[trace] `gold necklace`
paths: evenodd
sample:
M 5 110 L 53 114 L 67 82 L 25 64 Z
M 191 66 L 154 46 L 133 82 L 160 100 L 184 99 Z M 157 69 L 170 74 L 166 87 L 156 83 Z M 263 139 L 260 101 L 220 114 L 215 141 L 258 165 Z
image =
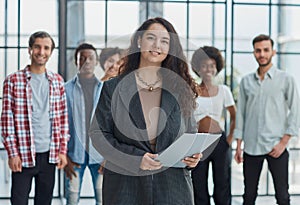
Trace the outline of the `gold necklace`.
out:
M 154 82 L 155 83 L 149 84 L 142 79 L 139 73 L 139 71 L 136 71 L 136 75 L 139 81 L 144 85 L 148 87 L 148 91 L 150 91 L 150 92 L 154 90 L 154 86 L 159 82 L 160 82 L 161 79 L 159 75 L 158 74 L 157 72 L 158 79 Z

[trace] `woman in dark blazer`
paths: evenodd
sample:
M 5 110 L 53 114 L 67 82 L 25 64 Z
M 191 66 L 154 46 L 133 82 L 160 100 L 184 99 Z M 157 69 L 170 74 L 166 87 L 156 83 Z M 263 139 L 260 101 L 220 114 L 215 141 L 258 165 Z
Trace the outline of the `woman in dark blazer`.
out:
M 106 159 L 103 182 L 103 205 L 193 205 L 193 199 L 192 184 L 189 169 L 195 167 L 201 158 L 201 154 L 197 153 L 182 160 L 186 164 L 185 168 L 172 168 L 163 167 L 161 163 L 155 160 L 159 153 L 163 151 L 185 132 L 197 133 L 197 126 L 193 116 L 193 112 L 195 104 L 196 88 L 194 81 L 188 73 L 188 68 L 178 36 L 172 25 L 166 20 L 162 18 L 153 18 L 144 22 L 132 37 L 128 55 L 122 68 L 123 72 L 120 76 L 105 82 L 102 91 L 90 131 L 93 145 Z

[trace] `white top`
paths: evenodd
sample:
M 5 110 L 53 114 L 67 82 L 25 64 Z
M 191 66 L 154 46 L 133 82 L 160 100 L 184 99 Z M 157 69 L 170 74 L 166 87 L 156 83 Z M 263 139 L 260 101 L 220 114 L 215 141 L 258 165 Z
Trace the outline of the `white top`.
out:
M 235 103 L 231 92 L 228 86 L 224 85 L 218 85 L 218 91 L 217 95 L 211 97 L 207 97 L 199 96 L 196 99 L 197 107 L 194 113 L 196 121 L 199 122 L 199 121 L 207 116 L 211 118 L 219 123 L 220 127 L 224 129 L 224 125 L 222 125 L 221 120 L 222 122 L 222 117 L 223 109 L 234 105 Z

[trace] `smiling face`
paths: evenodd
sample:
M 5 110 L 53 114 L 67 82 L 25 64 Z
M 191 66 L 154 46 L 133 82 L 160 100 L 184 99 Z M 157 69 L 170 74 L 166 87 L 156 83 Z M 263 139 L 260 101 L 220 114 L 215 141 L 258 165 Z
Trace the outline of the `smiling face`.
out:
M 202 61 L 200 65 L 199 64 L 198 72 L 197 72 L 201 77 L 203 81 L 211 81 L 217 73 L 216 62 L 214 59 L 211 58 L 203 61 Z
M 36 38 L 35 41 L 31 47 L 29 47 L 28 51 L 30 56 L 31 62 L 31 67 L 45 67 L 46 64 L 50 57 L 52 53 L 52 42 L 50 38 L 46 37 L 47 38 Z
M 117 54 L 115 54 L 111 56 L 105 61 L 104 66 L 104 71 L 107 72 L 108 70 L 109 69 L 115 65 L 113 64 L 115 64 L 120 60 L 120 56 L 117 52 Z
M 140 45 L 141 57 L 140 66 L 146 67 L 147 66 L 160 66 L 163 60 L 167 57 L 170 47 L 170 35 L 167 31 L 165 27 L 158 23 L 155 23 L 149 26 L 149 27 L 138 41 L 138 45 Z
M 123 63 L 124 61 L 125 60 L 121 59 L 120 60 L 116 62 L 110 67 L 106 70 L 107 71 L 105 72 L 111 76 L 117 76 L 119 72 L 120 67 Z
M 273 51 L 272 45 L 270 40 L 264 40 L 262 41 L 256 42 L 254 45 L 254 52 L 253 52 L 256 59 L 260 67 L 265 67 L 271 65 L 272 61 L 272 57 L 275 55 L 276 51 L 274 49 Z

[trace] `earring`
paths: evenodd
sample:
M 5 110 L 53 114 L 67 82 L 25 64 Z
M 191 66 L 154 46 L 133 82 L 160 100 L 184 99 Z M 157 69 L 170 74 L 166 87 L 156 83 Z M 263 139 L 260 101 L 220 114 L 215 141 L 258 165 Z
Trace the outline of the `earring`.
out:
M 141 47 L 139 43 L 137 46 L 139 49 Z

